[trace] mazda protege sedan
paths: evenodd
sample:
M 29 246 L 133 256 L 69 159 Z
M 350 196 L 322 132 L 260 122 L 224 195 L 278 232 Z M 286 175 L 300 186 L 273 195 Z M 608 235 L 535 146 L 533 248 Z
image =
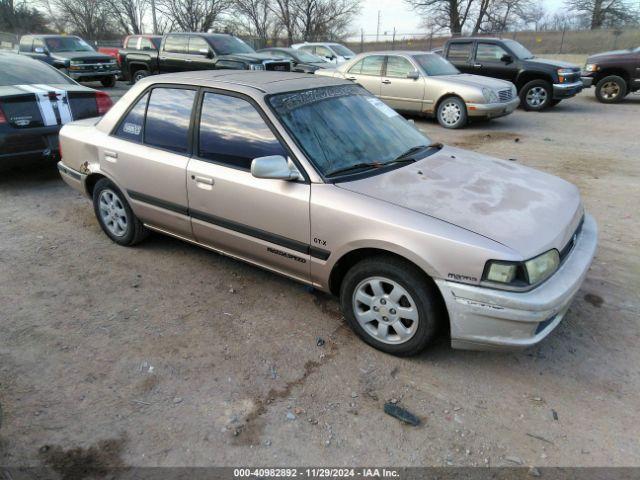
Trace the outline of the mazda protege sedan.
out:
M 577 188 L 564 180 L 517 164 L 434 143 L 366 89 L 345 80 L 292 73 L 220 70 L 154 76 L 137 83 L 103 118 L 70 123 L 62 129 L 60 173 L 67 183 L 93 199 L 94 211 L 103 230 L 115 243 L 128 246 L 142 241 L 151 229 L 254 264 L 339 296 L 346 321 L 363 340 L 382 351 L 398 355 L 414 355 L 430 344 L 440 327 L 449 330 L 453 347 L 477 349 L 531 346 L 542 339 L 559 324 L 585 277 L 596 248 L 596 223 L 584 210 Z

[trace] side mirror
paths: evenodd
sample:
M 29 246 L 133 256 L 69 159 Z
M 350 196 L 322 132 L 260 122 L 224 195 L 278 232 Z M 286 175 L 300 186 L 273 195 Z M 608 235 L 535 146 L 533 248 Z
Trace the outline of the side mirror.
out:
M 43 54 L 47 53 L 43 47 L 35 47 L 34 49 L 34 53 Z
M 415 70 L 408 73 L 407 72 L 406 78 L 416 80 L 420 78 L 420 75 L 418 71 Z
M 507 64 L 509 64 L 513 62 L 513 60 L 512 56 L 508 54 L 504 54 L 501 58 L 501 61 Z
M 260 157 L 253 159 L 251 166 L 251 172 L 254 177 L 266 179 L 277 179 L 290 181 L 302 179 L 302 175 L 291 161 L 280 155 Z
M 206 57 L 209 59 L 213 59 L 215 56 L 214 52 L 210 49 L 209 49 L 206 54 Z

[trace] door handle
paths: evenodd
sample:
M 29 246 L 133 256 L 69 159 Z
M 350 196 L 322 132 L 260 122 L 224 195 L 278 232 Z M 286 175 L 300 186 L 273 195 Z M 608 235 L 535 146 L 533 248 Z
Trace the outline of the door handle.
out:
M 479 63 L 475 63 L 474 66 L 474 67 L 479 68 L 483 67 L 481 66 L 483 65 Z
M 390 80 L 386 79 L 381 82 L 384 84 L 391 84 L 392 82 Z
M 103 153 L 104 157 L 105 160 L 113 163 L 117 162 L 118 155 L 117 152 L 109 151 L 105 150 Z
M 190 176 L 196 183 L 200 183 L 208 185 L 213 185 L 214 183 L 214 179 L 209 177 L 199 176 L 195 175 Z
M 347 80 L 354 81 L 356 80 L 356 77 L 346 77 Z

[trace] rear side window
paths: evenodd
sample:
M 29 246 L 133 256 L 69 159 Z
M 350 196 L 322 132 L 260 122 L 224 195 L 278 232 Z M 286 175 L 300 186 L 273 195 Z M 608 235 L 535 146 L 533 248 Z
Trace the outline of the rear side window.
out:
M 116 131 L 115 136 L 127 140 L 139 143 L 142 143 L 142 137 L 145 113 L 149 94 L 147 94 L 142 97 L 130 111 L 121 123 Z
M 202 106 L 199 136 L 199 157 L 235 168 L 249 170 L 253 159 L 264 156 L 275 155 L 287 156 L 287 153 L 254 106 L 245 100 L 236 97 L 211 93 L 205 93 Z
M 144 129 L 144 143 L 153 146 L 180 153 L 186 153 L 188 149 L 189 139 L 188 139 L 191 114 L 196 91 L 176 88 L 156 88 L 152 90 L 148 104 Z
M 175 53 L 187 53 L 188 47 L 188 36 L 184 35 L 169 35 L 166 39 L 164 49 L 166 52 Z
M 472 49 L 472 42 L 466 43 L 454 43 L 450 44 L 447 54 L 447 58 L 453 61 L 467 61 L 470 57 Z

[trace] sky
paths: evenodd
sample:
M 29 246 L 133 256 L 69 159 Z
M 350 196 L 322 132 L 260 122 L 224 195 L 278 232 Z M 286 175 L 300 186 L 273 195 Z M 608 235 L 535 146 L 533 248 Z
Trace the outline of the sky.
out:
M 395 26 L 397 33 L 414 33 L 422 31 L 417 27 L 420 23 L 420 18 L 409 8 L 403 0 L 362 0 L 362 10 L 360 15 L 353 23 L 353 30 L 359 34 L 361 29 L 364 29 L 365 35 L 372 35 L 364 38 L 370 40 L 375 38 L 377 23 L 377 19 L 378 11 L 380 11 L 380 31 L 381 35 L 386 31 L 390 36 Z M 552 11 L 562 6 L 563 0 L 543 0 L 546 7 Z

